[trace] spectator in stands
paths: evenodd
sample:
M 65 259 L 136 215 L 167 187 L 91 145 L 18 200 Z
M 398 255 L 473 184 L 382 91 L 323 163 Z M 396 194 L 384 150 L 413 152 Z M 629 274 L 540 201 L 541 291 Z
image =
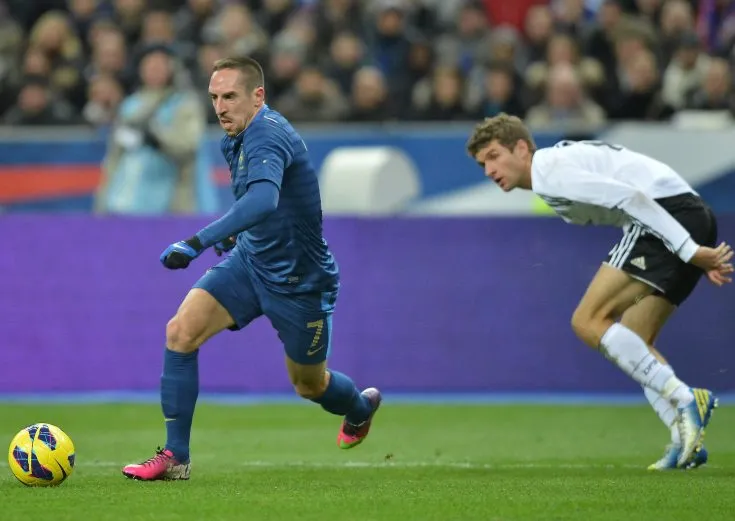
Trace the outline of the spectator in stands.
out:
M 418 4 L 428 10 L 432 15 L 434 22 L 431 32 L 435 34 L 444 32 L 454 27 L 456 22 L 456 14 L 462 6 L 468 0 L 419 0 L 413 4 Z M 490 19 L 485 9 L 485 15 L 486 19 Z
M 499 110 L 522 115 L 535 105 L 548 106 L 548 72 L 558 65 L 571 64 L 580 82 L 579 98 L 599 104 L 610 118 L 658 119 L 671 110 L 728 105 L 733 85 L 720 79 L 723 64 L 714 66 L 707 87 L 700 86 L 712 56 L 735 61 L 735 2 L 724 0 L 697 2 L 693 0 L 272 0 L 47 0 L 36 2 L 18 0 L 7 4 L 13 20 L 0 17 L 0 118 L 15 104 L 27 75 L 46 77 L 50 107 L 72 108 L 71 120 L 104 126 L 118 89 L 110 79 L 112 75 L 128 97 L 136 89 L 138 53 L 152 43 L 167 43 L 185 61 L 188 77 L 204 105 L 211 64 L 216 58 L 231 54 L 248 54 L 261 61 L 266 70 L 269 105 L 293 113 L 295 99 L 321 81 L 336 83 L 347 107 L 346 120 L 375 122 L 416 117 L 446 120 L 492 114 Z M 335 113 L 322 105 L 297 108 L 298 118 L 335 121 Z M 456 85 L 462 85 L 462 104 L 454 104 Z M 213 111 L 207 110 L 207 121 L 215 123 Z M 459 75 L 448 73 L 446 67 L 458 69 Z M 650 66 L 650 53 L 655 57 L 655 70 Z M 416 100 L 418 110 L 409 110 Z
M 635 14 L 636 18 L 642 22 L 646 23 L 653 26 L 658 26 L 660 22 L 661 7 L 665 0 L 625 0 L 627 10 L 631 13 Z
M 143 20 L 145 16 L 146 0 L 113 0 L 114 11 L 113 18 L 116 24 L 121 30 L 126 40 L 127 47 L 131 49 L 135 48 L 136 43 L 140 40 L 140 36 L 142 29 Z
M 125 42 L 125 36 L 122 30 L 116 23 L 111 15 L 97 14 L 88 26 L 86 33 L 80 35 L 84 40 L 88 50 L 85 56 L 88 61 L 92 56 L 94 51 L 94 47 L 102 36 L 111 33 L 116 33 L 122 37 Z
M 609 115 L 610 119 L 623 120 L 648 120 L 655 121 L 667 119 L 672 115 L 674 109 L 663 102 L 656 58 L 651 51 L 643 51 L 635 55 L 626 65 L 622 73 L 625 77 L 625 88 L 620 94 L 615 105 L 610 108 Z
M 553 15 L 549 6 L 540 4 L 530 7 L 527 13 L 524 24 L 524 32 L 527 50 L 526 59 L 531 63 L 544 60 L 547 54 L 547 46 L 549 41 L 554 33 L 554 22 Z
M 52 72 L 52 64 L 47 54 L 39 48 L 30 47 L 23 58 L 22 73 L 26 76 L 35 76 L 50 79 Z
M 210 21 L 216 14 L 218 4 L 217 0 L 187 0 L 185 5 L 180 8 L 174 17 L 174 24 L 178 41 L 190 42 L 197 46 L 205 45 L 204 29 Z
M 518 93 L 525 104 L 525 84 L 521 70 L 525 69 L 526 62 L 523 51 L 523 42 L 520 34 L 513 27 L 506 26 L 491 30 L 489 48 L 482 61 L 478 62 L 470 72 L 467 79 L 466 106 L 471 108 L 473 114 L 484 97 L 487 69 L 491 67 L 501 66 L 513 74 L 513 83 L 518 89 Z
M 322 49 L 328 48 L 336 35 L 343 32 L 348 32 L 356 34 L 364 41 L 366 24 L 363 22 L 365 17 L 359 0 L 320 0 L 315 7 L 314 23 L 317 35 L 316 45 Z
M 589 22 L 587 18 L 588 13 L 585 9 L 585 0 L 558 0 L 552 4 L 555 21 L 555 28 L 558 33 L 569 35 L 574 40 L 579 40 L 586 36 L 589 31 Z
M 295 38 L 296 37 L 283 36 L 276 41 L 271 47 L 270 58 L 266 66 L 268 71 L 266 74 L 266 88 L 269 98 L 274 102 L 274 108 L 278 107 L 278 99 L 292 88 L 305 62 L 305 50 Z
M 431 79 L 424 84 L 418 84 L 415 90 L 411 117 L 418 120 L 433 121 L 468 120 L 472 118 L 472 114 L 465 108 L 465 84 L 459 69 L 452 66 L 440 66 L 434 69 Z
M 19 80 L 16 72 L 18 60 L 22 53 L 24 36 L 23 31 L 19 23 L 6 16 L 0 15 L 0 115 L 4 113 L 8 108 L 14 104 L 16 95 L 15 84 Z
M 709 61 L 706 69 L 701 86 L 692 91 L 687 97 L 686 108 L 696 110 L 729 110 L 732 106 L 732 74 L 729 63 L 725 59 L 719 58 L 714 58 Z
M 615 32 L 613 45 L 615 58 L 615 67 L 614 74 L 607 76 L 605 97 L 603 105 L 608 112 L 618 105 L 622 93 L 629 91 L 631 86 L 627 83 L 631 80 L 625 72 L 632 69 L 636 56 L 648 51 L 653 52 L 657 49 L 656 42 L 656 35 L 648 24 L 639 20 L 625 19 L 619 25 Z
M 177 83 L 177 62 L 171 49 L 163 46 L 153 46 L 144 53 L 139 65 L 140 87 L 122 102 L 103 165 L 103 180 L 96 201 L 96 211 L 129 214 L 145 214 L 211 212 L 216 209 L 211 174 L 203 146 L 205 119 L 200 97 Z
M 285 28 L 288 22 L 297 11 L 298 0 L 262 0 L 262 8 L 257 18 L 259 25 L 264 29 L 267 34 L 276 34 Z
M 6 113 L 3 123 L 7 125 L 18 126 L 22 125 L 29 126 L 46 126 L 71 125 L 79 123 L 71 106 L 63 100 L 55 99 L 47 77 L 30 76 L 25 78 L 18 96 L 16 105 Z
M 128 91 L 133 85 L 134 79 L 128 65 L 131 57 L 126 42 L 124 34 L 117 28 L 106 28 L 96 33 L 91 42 L 91 59 L 84 71 L 86 82 L 99 75 L 111 75 Z
M 91 50 L 87 36 L 95 19 L 95 15 L 100 7 L 100 0 L 69 0 L 68 4 L 71 17 L 71 24 L 74 29 L 75 34 L 80 38 L 82 45 L 84 54 L 89 55 Z
M 349 106 L 344 96 L 336 83 L 324 77 L 323 72 L 314 66 L 303 68 L 293 89 L 279 99 L 279 111 L 286 117 L 295 122 L 311 121 L 316 122 L 335 122 L 345 119 L 349 111 Z
M 50 84 L 50 79 L 52 71 L 51 62 L 45 52 L 38 48 L 28 48 L 22 59 L 20 70 L 9 70 L 3 83 L 0 87 L 0 96 L 3 113 L 15 105 L 21 89 L 26 78 L 43 78 L 46 84 Z
M 69 18 L 66 13 L 59 11 L 50 11 L 42 15 L 33 27 L 30 36 L 30 45 L 44 53 L 51 63 L 52 72 L 50 77 L 51 87 L 67 100 L 78 108 L 84 103 L 84 83 L 80 71 L 84 62 L 83 50 L 80 39 L 74 32 Z
M 435 54 L 431 42 L 422 38 L 412 41 L 407 59 L 405 74 L 406 80 L 411 89 L 405 93 L 407 97 L 399 102 L 405 106 L 410 106 L 413 102 L 414 91 L 419 84 L 429 82 L 432 76 L 432 72 L 436 65 Z
M 266 50 L 268 42 L 268 36 L 254 19 L 251 11 L 244 4 L 229 3 L 224 5 L 218 16 L 210 21 L 212 26 L 207 29 L 211 32 L 215 32 L 221 35 L 221 42 L 226 46 L 225 55 L 251 55 L 259 59 Z
M 516 71 L 521 71 L 529 64 L 526 58 L 524 44 L 520 33 L 514 29 L 509 27 L 497 27 L 491 31 L 490 49 L 489 54 L 485 57 L 486 61 L 485 64 L 493 62 L 504 62 L 514 67 Z
M 526 117 L 527 124 L 532 127 L 540 128 L 555 125 L 560 126 L 585 128 L 603 124 L 606 118 L 603 109 L 588 98 L 583 89 L 582 83 L 574 67 L 568 64 L 560 64 L 551 69 L 549 73 L 544 101 L 530 109 Z
M 438 38 L 435 44 L 437 58 L 437 62 L 442 65 L 457 66 L 464 74 L 468 73 L 478 61 L 487 61 L 486 57 L 491 45 L 491 33 L 488 29 L 489 25 L 483 6 L 478 2 L 468 2 L 461 6 L 456 18 L 456 26 L 453 31 L 446 33 Z
M 358 70 L 354 76 L 351 96 L 352 108 L 349 119 L 353 121 L 375 122 L 397 119 L 398 112 L 392 105 L 389 97 L 388 88 L 383 73 L 375 67 L 365 66 Z
M 525 110 L 519 87 L 516 83 L 515 76 L 512 69 L 506 65 L 500 64 L 491 64 L 485 75 L 480 101 L 476 108 L 477 118 L 492 117 L 502 112 L 524 118 Z
M 283 30 L 273 36 L 271 46 L 277 46 L 284 41 L 288 41 L 301 47 L 302 51 L 303 61 L 310 63 L 314 63 L 324 58 L 328 52 L 328 47 L 320 48 L 317 44 L 318 37 L 310 15 L 307 11 L 296 11 L 286 24 Z
M 406 65 L 412 42 L 411 38 L 413 35 L 408 25 L 406 9 L 401 2 L 396 0 L 376 0 L 379 4 L 379 8 L 375 17 L 374 25 L 368 36 L 368 43 L 375 66 L 382 72 L 382 81 L 391 97 L 406 98 L 411 88 L 410 79 L 406 73 Z
M 690 32 L 682 35 L 671 60 L 664 73 L 663 82 L 663 101 L 676 110 L 684 108 L 687 94 L 699 88 L 709 65 L 710 57 L 701 52 L 701 46 L 699 38 L 696 33 Z
M 533 63 L 525 70 L 525 83 L 529 90 L 535 94 L 534 99 L 538 99 L 543 91 L 550 69 L 561 64 L 568 64 L 574 68 L 582 84 L 582 88 L 596 99 L 601 98 L 601 91 L 605 82 L 605 73 L 601 63 L 593 58 L 582 56 L 574 39 L 569 35 L 562 33 L 551 37 L 548 43 L 546 60 Z
M 196 59 L 196 50 L 191 42 L 184 40 L 177 39 L 174 17 L 170 11 L 165 9 L 150 9 L 146 13 L 141 29 L 140 37 L 136 45 L 136 54 L 139 49 L 144 49 L 152 45 L 158 44 L 165 45 L 175 51 L 179 59 L 188 67 L 192 66 Z
M 114 75 L 106 74 L 101 74 L 92 78 L 89 84 L 87 97 L 88 101 L 83 109 L 82 114 L 84 121 L 97 128 L 106 128 L 112 125 L 118 113 L 120 105 L 123 99 L 124 93 L 122 86 Z
M 596 15 L 596 23 L 591 29 L 585 40 L 584 47 L 584 54 L 600 61 L 606 76 L 613 76 L 616 72 L 616 60 L 614 43 L 615 37 L 620 29 L 623 18 L 622 9 L 619 0 L 603 0 Z
M 352 87 L 352 79 L 356 71 L 365 64 L 366 53 L 364 44 L 355 33 L 347 32 L 343 32 L 336 35 L 329 48 L 329 58 L 325 60 L 324 67 L 327 76 L 337 84 L 340 90 L 343 95 L 348 95 Z
M 662 63 L 665 67 L 669 63 L 674 53 L 679 46 L 682 35 L 695 30 L 695 22 L 693 10 L 691 4 L 686 0 L 667 0 L 663 5 L 661 9 L 660 28 L 661 40 L 660 44 L 661 48 L 660 55 L 661 53 Z

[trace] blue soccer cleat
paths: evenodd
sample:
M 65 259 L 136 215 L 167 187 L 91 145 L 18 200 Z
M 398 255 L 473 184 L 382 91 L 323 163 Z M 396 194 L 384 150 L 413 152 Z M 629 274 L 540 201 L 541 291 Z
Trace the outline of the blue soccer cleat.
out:
M 712 412 L 718 405 L 718 400 L 711 391 L 705 389 L 691 388 L 694 398 L 686 407 L 678 408 L 677 424 L 682 444 L 680 453 L 677 460 L 677 466 L 684 468 L 687 463 L 691 461 L 696 450 L 701 444 L 704 437 L 705 429 L 709 423 L 711 418 Z
M 648 470 L 658 471 L 671 470 L 679 468 L 678 463 L 679 456 L 681 453 L 681 445 L 670 444 L 666 448 L 666 450 L 662 458 L 649 466 Z M 701 466 L 707 463 L 708 459 L 708 451 L 703 445 L 695 451 L 691 461 L 681 467 L 683 469 L 693 469 Z
M 699 449 L 695 451 L 694 456 L 691 461 L 683 466 L 682 468 L 687 469 L 693 469 L 701 466 L 707 463 L 708 459 L 708 452 L 706 448 L 702 445 Z

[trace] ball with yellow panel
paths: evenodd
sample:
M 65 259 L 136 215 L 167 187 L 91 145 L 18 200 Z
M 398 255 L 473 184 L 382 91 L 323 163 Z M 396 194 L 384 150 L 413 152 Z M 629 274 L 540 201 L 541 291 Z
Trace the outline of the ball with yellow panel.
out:
M 47 423 L 37 423 L 24 428 L 16 434 L 9 446 L 8 461 L 11 472 L 22 484 L 33 487 L 42 487 L 57 486 L 64 482 L 73 472 L 75 463 L 75 447 L 69 436 L 58 427 Z

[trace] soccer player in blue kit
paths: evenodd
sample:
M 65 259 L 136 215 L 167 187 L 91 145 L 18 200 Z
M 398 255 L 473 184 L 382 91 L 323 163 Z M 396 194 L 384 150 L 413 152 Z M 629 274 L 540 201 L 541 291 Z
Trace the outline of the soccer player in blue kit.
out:
M 208 92 L 225 135 L 222 140 L 222 151 L 228 163 L 236 201 L 226 214 L 201 230 L 191 238 L 171 245 L 161 254 L 161 263 L 168 269 L 184 269 L 208 248 L 232 252 L 226 259 L 206 272 L 189 292 L 166 328 L 166 345 L 161 383 L 161 402 L 167 433 L 166 445 L 143 463 L 124 466 L 123 475 L 138 480 L 189 479 L 191 467 L 189 445 L 193 416 L 199 390 L 198 373 L 198 354 L 201 344 L 225 329 L 238 331 L 263 314 L 270 320 L 285 348 L 287 371 L 297 393 L 333 414 L 344 417 L 337 441 L 339 448 L 352 448 L 364 441 L 381 400 L 380 392 L 373 387 L 360 392 L 348 376 L 326 367 L 331 344 L 332 319 L 339 288 L 339 269 L 322 233 L 322 210 L 317 176 L 303 140 L 286 119 L 266 104 L 262 67 L 253 58 L 224 58 L 214 64 Z

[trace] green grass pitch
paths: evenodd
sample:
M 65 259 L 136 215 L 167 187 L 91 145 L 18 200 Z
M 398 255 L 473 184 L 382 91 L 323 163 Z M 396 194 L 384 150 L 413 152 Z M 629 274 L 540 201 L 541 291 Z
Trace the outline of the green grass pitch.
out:
M 648 472 L 645 467 L 659 457 L 669 436 L 650 408 L 642 406 L 415 405 L 385 402 L 364 445 L 342 452 L 335 443 L 339 420 L 308 404 L 227 406 L 199 403 L 192 443 L 192 479 L 187 482 L 134 483 L 120 474 L 121 464 L 147 458 L 163 440 L 164 427 L 157 405 L 56 405 L 0 404 L 0 433 L 9 441 L 17 430 L 32 422 L 56 423 L 72 437 L 77 449 L 76 472 L 58 488 L 28 489 L 14 480 L 4 462 L 0 468 L 0 521 L 207 521 L 211 520 L 324 521 L 347 519 L 358 521 L 721 521 L 735 520 L 735 407 L 722 407 L 716 411 L 705 439 L 711 454 L 709 466 L 693 471 Z

